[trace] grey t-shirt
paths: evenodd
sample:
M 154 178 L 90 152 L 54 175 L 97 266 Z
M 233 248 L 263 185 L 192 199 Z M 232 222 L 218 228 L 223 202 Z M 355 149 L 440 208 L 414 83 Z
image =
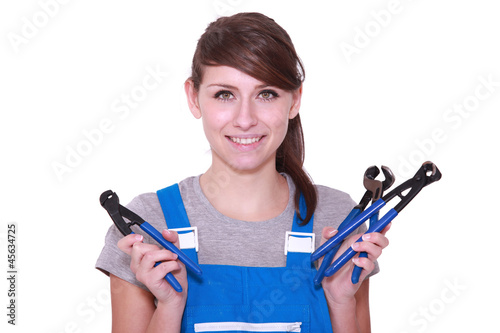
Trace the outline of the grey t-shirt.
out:
M 255 267 L 285 267 L 287 258 L 284 254 L 285 238 L 286 231 L 291 231 L 295 209 L 293 196 L 295 191 L 295 186 L 289 175 L 285 175 L 289 188 L 289 198 L 287 207 L 281 214 L 269 220 L 260 222 L 250 222 L 233 219 L 223 215 L 212 206 L 202 190 L 199 181 L 199 176 L 190 177 L 180 182 L 179 186 L 183 202 L 191 225 L 198 228 L 199 249 L 198 258 L 200 264 L 209 264 L 232 265 Z M 320 243 L 322 229 L 327 226 L 337 228 L 354 206 L 355 202 L 346 193 L 324 186 L 316 185 L 318 196 L 318 204 L 314 215 L 313 230 L 316 235 L 316 248 Z M 117 242 L 123 236 L 113 224 L 105 237 L 105 244 L 96 264 L 96 268 L 107 274 L 111 274 L 140 287 L 146 289 L 136 278 L 129 268 L 130 262 L 130 257 L 117 248 Z M 156 193 L 145 193 L 134 198 L 126 207 L 143 218 L 159 231 L 166 228 L 166 222 Z M 158 244 L 138 228 L 133 231 L 144 235 L 144 242 Z M 358 232 L 365 231 L 366 227 L 362 226 Z M 378 272 L 378 265 L 372 274 Z

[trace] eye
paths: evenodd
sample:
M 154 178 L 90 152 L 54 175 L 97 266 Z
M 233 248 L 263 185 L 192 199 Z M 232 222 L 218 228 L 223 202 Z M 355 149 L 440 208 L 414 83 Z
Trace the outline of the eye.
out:
M 265 90 L 261 92 L 260 91 L 259 98 L 265 101 L 269 101 L 273 100 L 273 99 L 278 97 L 278 93 L 272 90 Z
M 229 100 L 234 98 L 233 94 L 229 91 L 225 90 L 220 90 L 222 91 L 218 91 L 214 96 L 214 98 L 218 99 L 222 101 L 229 101 Z

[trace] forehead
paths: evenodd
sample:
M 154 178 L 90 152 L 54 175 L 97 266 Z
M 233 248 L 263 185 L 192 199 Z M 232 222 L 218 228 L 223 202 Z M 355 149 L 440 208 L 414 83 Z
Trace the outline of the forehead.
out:
M 207 87 L 216 85 L 223 86 L 246 87 L 264 87 L 268 85 L 261 81 L 256 79 L 249 75 L 235 68 L 227 66 L 207 66 L 204 68 L 203 79 L 201 85 Z

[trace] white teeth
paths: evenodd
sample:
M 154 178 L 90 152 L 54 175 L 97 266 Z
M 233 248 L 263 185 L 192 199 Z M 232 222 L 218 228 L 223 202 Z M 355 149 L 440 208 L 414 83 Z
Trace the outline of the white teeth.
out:
M 235 143 L 240 144 L 247 145 L 260 141 L 261 137 L 249 138 L 244 138 L 230 137 L 231 140 Z

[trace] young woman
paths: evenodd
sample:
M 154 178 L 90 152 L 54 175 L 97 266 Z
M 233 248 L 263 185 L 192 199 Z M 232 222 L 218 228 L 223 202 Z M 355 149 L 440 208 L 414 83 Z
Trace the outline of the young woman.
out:
M 259 13 L 241 13 L 212 22 L 199 40 L 193 59 L 191 77 L 184 83 L 188 104 L 194 117 L 201 119 L 212 154 L 212 166 L 201 175 L 188 178 L 167 190 L 143 194 L 135 198 L 127 207 L 163 232 L 163 238 L 179 246 L 178 233 L 166 230 L 181 220 L 198 230 L 199 248 L 192 257 L 201 265 L 204 274 L 200 277 L 192 276 L 170 251 L 160 248 L 146 236 L 135 234 L 124 237 L 113 226 L 107 233 L 105 246 L 96 267 L 110 275 L 114 332 L 215 332 L 230 331 L 357 332 L 370 332 L 369 299 L 369 276 L 377 271 L 376 260 L 388 243 L 385 232 L 365 235 L 363 242 L 354 243 L 360 234 L 354 235 L 344 242 L 339 254 L 351 244 L 357 252 L 368 252 L 368 258 L 356 258 L 333 276 L 323 280 L 321 289 L 312 282 L 316 270 L 309 259 L 310 253 L 284 252 L 286 231 L 308 231 L 316 234 L 316 247 L 336 233 L 336 229 L 355 204 L 349 196 L 337 190 L 313 184 L 302 167 L 304 158 L 304 142 L 299 114 L 304 76 L 304 70 L 287 33 L 273 20 Z M 183 292 L 175 292 L 163 277 L 170 271 L 182 285 Z M 359 284 L 352 284 L 350 277 L 355 264 L 363 269 Z M 173 204 L 168 198 L 178 198 L 177 204 Z

